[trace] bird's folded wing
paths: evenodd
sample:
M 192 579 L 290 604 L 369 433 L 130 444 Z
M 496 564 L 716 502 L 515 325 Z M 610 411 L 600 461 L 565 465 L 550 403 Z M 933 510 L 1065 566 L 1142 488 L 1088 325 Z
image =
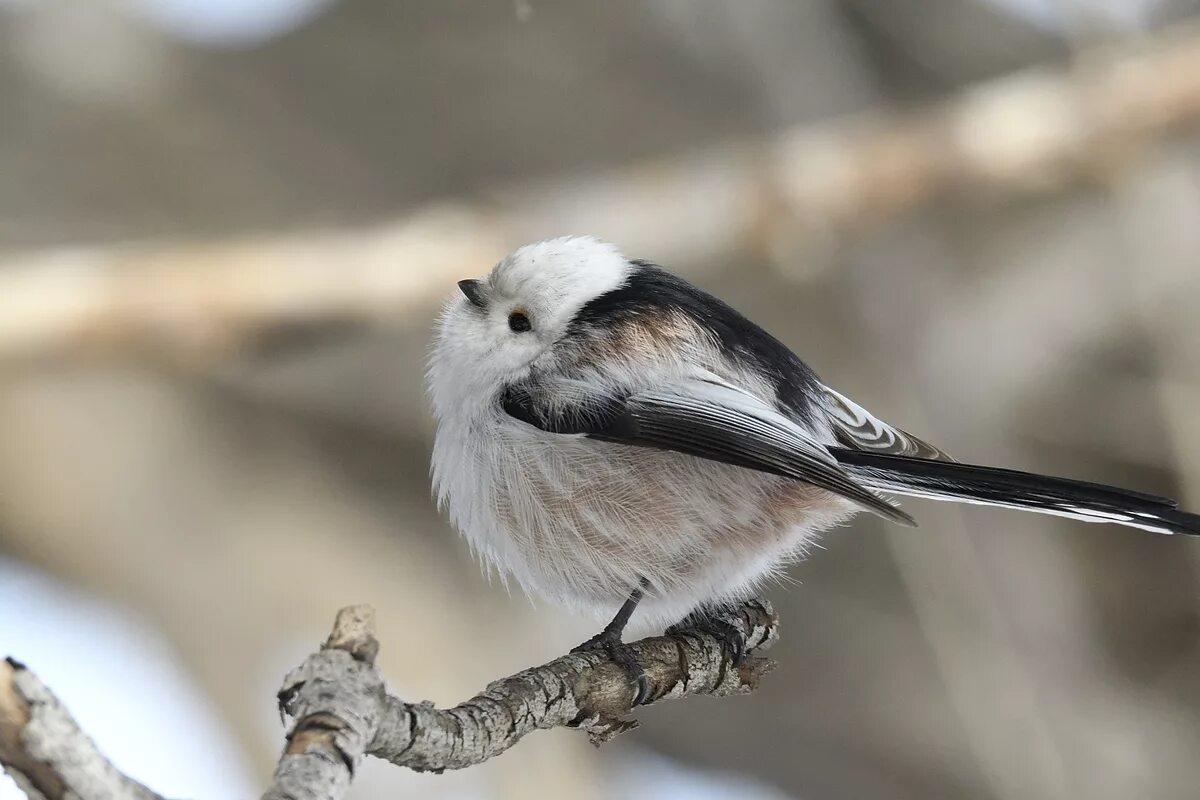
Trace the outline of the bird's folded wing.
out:
M 950 462 L 956 461 L 940 449 L 909 433 L 877 418 L 864 408 L 843 395 L 826 386 L 820 385 L 824 400 L 838 440 L 847 448 L 868 452 Z
M 581 396 L 579 384 L 568 386 L 515 387 L 505 394 L 503 405 L 508 414 L 550 432 L 581 434 L 603 441 L 667 450 L 799 480 L 840 495 L 881 516 L 908 525 L 915 524 L 910 517 L 852 478 L 823 446 L 799 426 L 755 396 L 716 378 L 684 380 L 667 386 L 626 396 Z

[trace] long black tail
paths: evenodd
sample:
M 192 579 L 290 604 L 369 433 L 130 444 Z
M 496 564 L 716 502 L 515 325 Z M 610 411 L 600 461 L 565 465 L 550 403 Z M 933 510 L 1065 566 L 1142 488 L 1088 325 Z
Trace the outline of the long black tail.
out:
M 1178 510 L 1176 503 L 1170 499 L 1104 485 L 1004 469 L 830 447 L 830 451 L 844 468 L 862 483 L 879 491 L 920 497 L 1005 507 L 1063 516 L 1090 522 L 1106 522 L 1140 528 L 1159 533 L 1200 535 L 1200 516 Z

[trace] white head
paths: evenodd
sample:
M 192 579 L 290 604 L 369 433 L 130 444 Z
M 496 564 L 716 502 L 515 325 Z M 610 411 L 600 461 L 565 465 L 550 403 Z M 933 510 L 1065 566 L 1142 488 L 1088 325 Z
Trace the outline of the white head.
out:
M 589 236 L 567 236 L 529 244 L 504 257 L 485 278 L 464 280 L 444 308 L 429 364 L 429 386 L 439 415 L 449 407 L 523 376 L 533 363 L 550 351 L 564 334 L 580 309 L 593 299 L 624 284 L 632 269 L 624 255 L 613 245 Z

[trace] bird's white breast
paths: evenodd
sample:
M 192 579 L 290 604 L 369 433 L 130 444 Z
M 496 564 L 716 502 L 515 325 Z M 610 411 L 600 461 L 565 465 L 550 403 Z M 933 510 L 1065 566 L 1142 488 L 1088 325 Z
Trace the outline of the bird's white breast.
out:
M 581 436 L 547 433 L 499 413 L 478 419 L 470 432 L 443 425 L 434 448 L 439 490 L 455 524 L 482 558 L 534 594 L 609 616 L 643 577 L 650 585 L 638 619 L 666 624 L 678 620 L 700 603 L 741 596 L 803 546 L 815 531 L 828 527 L 849 514 L 849 505 L 825 492 L 774 476 L 664 451 L 602 442 Z

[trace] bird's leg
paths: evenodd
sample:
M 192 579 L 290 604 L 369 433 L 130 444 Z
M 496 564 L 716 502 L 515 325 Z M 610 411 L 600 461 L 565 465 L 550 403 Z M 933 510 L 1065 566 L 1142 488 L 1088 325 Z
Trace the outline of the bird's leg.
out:
M 707 604 L 699 607 L 678 623 L 667 629 L 666 633 L 670 635 L 696 631 L 710 633 L 722 641 L 724 647 L 728 648 L 731 663 L 736 667 L 744 663 L 746 656 L 746 637 L 740 629 L 720 618 L 726 612 L 736 609 L 738 604 L 727 603 L 725 604 Z
M 595 650 L 604 650 L 612 660 L 624 669 L 635 686 L 635 694 L 632 705 L 637 707 L 649 697 L 651 687 L 646 673 L 629 648 L 622 640 L 622 635 L 625 628 L 643 596 L 643 590 L 649 583 L 643 578 L 638 589 L 634 589 L 614 617 L 601 632 L 574 648 L 572 652 Z

